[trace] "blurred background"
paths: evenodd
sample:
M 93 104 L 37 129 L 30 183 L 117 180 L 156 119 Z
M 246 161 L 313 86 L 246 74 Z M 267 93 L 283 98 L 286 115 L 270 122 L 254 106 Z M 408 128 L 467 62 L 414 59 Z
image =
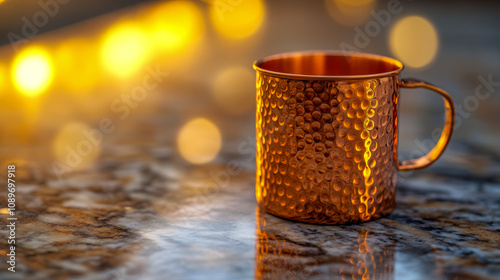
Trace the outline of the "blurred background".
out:
M 251 66 L 254 60 L 275 53 L 304 50 L 353 50 L 395 57 L 406 65 L 402 77 L 420 78 L 447 90 L 452 96 L 457 107 L 457 121 L 452 141 L 447 152 L 433 169 L 450 172 L 443 163 L 453 163 L 456 174 L 491 174 L 490 161 L 500 159 L 500 132 L 498 128 L 500 99 L 500 2 L 496 1 L 322 0 L 309 1 L 289 0 L 117 1 L 26 0 L 22 1 L 0 0 L 0 99 L 1 153 L 3 161 L 41 164 L 58 177 L 74 171 L 91 168 L 110 157 L 125 160 L 132 155 L 151 154 L 155 157 L 170 156 L 184 163 L 198 165 L 222 162 L 221 154 L 249 157 L 248 166 L 253 168 L 252 147 L 255 135 L 255 74 Z M 400 110 L 400 158 L 418 157 L 432 147 L 443 123 L 443 106 L 439 95 L 423 90 L 402 90 Z

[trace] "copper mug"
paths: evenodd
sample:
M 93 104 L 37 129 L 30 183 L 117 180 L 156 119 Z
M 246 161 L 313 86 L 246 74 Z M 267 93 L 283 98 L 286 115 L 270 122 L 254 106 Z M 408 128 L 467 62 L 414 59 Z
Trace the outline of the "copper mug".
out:
M 426 82 L 414 79 L 400 79 L 403 64 L 395 59 L 371 54 L 322 51 L 288 53 L 270 56 L 256 61 L 253 66 L 256 71 L 257 103 L 256 123 L 257 143 L 256 196 L 258 204 L 267 212 L 288 219 L 311 223 L 336 224 L 362 222 L 378 218 L 391 212 L 395 207 L 397 170 L 413 170 L 427 167 L 442 154 L 451 136 L 454 122 L 454 104 L 448 93 Z M 397 161 L 398 125 L 397 108 L 400 88 L 418 88 L 432 89 L 443 97 L 445 108 L 445 125 L 436 146 L 426 155 L 418 159 L 401 162 Z

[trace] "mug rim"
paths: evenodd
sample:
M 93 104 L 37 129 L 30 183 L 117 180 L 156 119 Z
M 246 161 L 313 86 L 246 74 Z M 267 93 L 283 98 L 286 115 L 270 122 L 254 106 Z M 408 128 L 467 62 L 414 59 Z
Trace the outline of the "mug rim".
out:
M 314 50 L 312 51 L 305 51 L 287 52 L 278 54 L 270 55 L 254 61 L 253 66 L 254 70 L 258 71 L 258 72 L 289 79 L 306 80 L 342 80 L 365 79 L 387 77 L 398 75 L 404 68 L 404 65 L 396 59 L 385 56 L 360 52 L 350 52 L 331 50 Z M 282 59 L 299 56 L 309 56 L 312 55 L 337 56 L 348 57 L 361 57 L 375 59 L 388 63 L 390 63 L 399 66 L 396 70 L 389 71 L 371 74 L 353 75 L 325 75 L 303 74 L 297 74 L 275 71 L 262 68 L 261 65 L 265 62 L 272 60 Z

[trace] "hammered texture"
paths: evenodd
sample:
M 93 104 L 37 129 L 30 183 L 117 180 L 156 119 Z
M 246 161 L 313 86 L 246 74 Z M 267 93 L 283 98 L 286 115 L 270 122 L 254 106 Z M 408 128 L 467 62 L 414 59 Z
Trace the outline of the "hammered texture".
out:
M 257 73 L 257 112 L 256 117 L 257 139 L 257 169 L 256 194 L 258 203 L 269 212 L 282 217 L 305 222 L 333 224 L 367 221 L 388 213 L 395 207 L 396 175 L 396 163 L 394 159 L 394 149 L 397 142 L 397 106 L 398 96 L 396 82 L 397 76 L 363 80 L 337 81 L 312 81 L 288 79 Z

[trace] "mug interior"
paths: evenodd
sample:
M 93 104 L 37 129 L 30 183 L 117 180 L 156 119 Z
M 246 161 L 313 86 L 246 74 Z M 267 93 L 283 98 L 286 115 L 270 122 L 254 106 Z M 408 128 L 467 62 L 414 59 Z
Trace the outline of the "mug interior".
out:
M 403 68 L 403 64 L 397 60 L 387 57 L 369 54 L 357 53 L 352 53 L 344 54 L 341 52 L 324 52 L 319 51 L 315 52 L 305 52 L 289 53 L 271 56 L 259 60 L 254 63 L 254 68 L 258 71 L 281 76 L 305 76 L 302 78 L 316 78 L 320 77 L 333 78 L 363 78 L 377 76 L 388 76 L 398 74 Z

